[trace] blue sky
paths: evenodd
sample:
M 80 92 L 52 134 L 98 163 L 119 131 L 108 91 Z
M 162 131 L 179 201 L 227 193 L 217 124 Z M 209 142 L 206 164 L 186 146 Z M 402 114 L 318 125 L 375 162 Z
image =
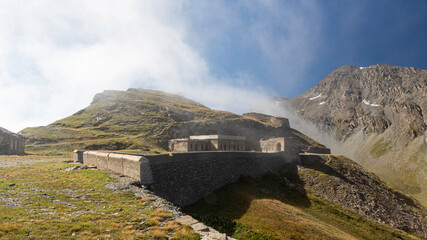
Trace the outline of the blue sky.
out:
M 273 5 L 270 9 L 268 5 L 261 3 L 256 6 L 249 7 L 239 4 L 226 4 L 225 17 L 234 23 L 218 21 L 220 25 L 212 24 L 214 17 L 222 18 L 225 16 L 209 16 L 208 12 L 201 18 L 191 11 L 189 16 L 196 15 L 191 25 L 199 34 L 204 35 L 212 28 L 221 28 L 219 36 L 210 40 L 209 47 L 200 50 L 211 65 L 211 69 L 219 76 L 245 72 L 275 91 L 277 94 L 292 97 L 304 92 L 336 68 L 347 64 L 361 66 L 373 65 L 379 63 L 402 66 L 413 66 L 427 70 L 427 1 L 400 1 L 396 0 L 378 1 L 328 1 L 266 1 Z M 261 35 L 259 42 L 253 34 L 253 27 L 258 24 L 263 28 L 254 32 Z M 287 66 L 293 59 L 302 66 L 296 68 Z M 260 46 L 260 41 L 265 41 L 271 49 L 265 50 Z M 308 32 L 296 30 L 304 27 Z M 292 37 L 298 44 L 294 44 Z M 194 11 L 201 10 L 196 7 Z M 293 52 L 290 48 L 296 48 Z
M 343 65 L 367 66 L 381 63 L 427 69 L 427 0 L 351 1 L 347 0 L 323 1 L 271 1 L 267 0 L 249 1 L 144 1 L 128 0 L 56 1 L 52 0 L 28 1 L 23 0 L 13 1 L 0 0 L 0 102 L 0 126 L 17 131 L 29 126 L 45 125 L 71 114 L 89 105 L 94 95 L 106 89 L 126 90 L 131 87 L 156 89 L 180 94 L 216 109 L 222 109 L 240 113 L 250 111 L 252 106 L 266 97 L 273 96 L 293 97 L 306 91 L 333 70 Z

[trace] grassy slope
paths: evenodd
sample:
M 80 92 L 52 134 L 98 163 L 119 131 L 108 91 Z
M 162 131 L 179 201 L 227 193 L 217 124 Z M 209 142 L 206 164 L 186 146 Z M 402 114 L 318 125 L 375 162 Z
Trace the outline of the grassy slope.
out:
M 392 186 L 397 189 L 416 198 L 425 206 L 427 206 L 427 150 L 424 145 L 423 140 L 423 135 L 411 141 L 409 145 L 403 147 L 398 137 L 395 137 L 391 131 L 387 131 L 379 135 L 374 134 L 369 136 L 362 144 L 360 150 L 356 153 L 356 157 L 363 166 L 375 173 Z
M 88 107 L 69 117 L 57 121 L 45 127 L 27 128 L 19 132 L 28 138 L 27 151 L 69 151 L 75 148 L 100 148 L 105 147 L 115 149 L 144 149 L 152 153 L 156 153 L 166 151 L 158 146 L 158 142 L 163 140 L 157 136 L 177 121 L 188 120 L 201 121 L 210 119 L 218 121 L 228 119 L 241 118 L 241 116 L 229 112 L 212 110 L 192 101 L 176 95 L 150 90 L 136 90 L 132 91 L 106 91 L 96 96 L 94 102 Z
M 69 152 L 75 149 L 96 149 L 133 151 L 141 153 L 159 153 L 167 151 L 165 144 L 171 138 L 174 131 L 180 131 L 180 127 L 187 127 L 188 132 L 192 132 L 191 123 L 210 123 L 210 128 L 215 129 L 217 123 L 222 126 L 232 125 L 242 127 L 264 129 L 275 129 L 274 122 L 264 122 L 255 116 L 247 117 L 224 111 L 212 110 L 198 103 L 179 96 L 158 91 L 137 89 L 129 91 L 106 91 L 96 95 L 91 105 L 69 117 L 57 121 L 45 127 L 26 128 L 20 133 L 27 137 L 26 144 L 26 152 L 51 155 Z M 325 147 L 293 129 L 290 134 L 294 137 L 299 138 L 303 144 Z
M 42 163 L 35 165 L 19 166 L 11 168 L 0 168 L 0 239 L 126 239 L 152 239 L 156 237 L 164 237 L 168 234 L 176 239 L 199 239 L 198 235 L 186 226 L 182 226 L 176 222 L 169 220 L 171 213 L 163 210 L 157 210 L 151 207 L 148 200 L 135 197 L 129 190 L 113 191 L 104 187 L 104 185 L 116 181 L 99 170 L 82 170 L 66 172 L 61 170 L 74 165 L 66 163 Z M 16 184 L 14 187 L 9 184 Z
M 380 223 L 368 220 L 355 212 L 351 210 L 344 209 L 337 205 L 299 189 L 298 183 L 296 187 L 287 184 L 282 176 L 268 175 L 261 178 L 245 178 L 235 184 L 228 185 L 210 196 L 189 207 L 185 210 L 193 214 L 211 225 L 240 239 L 388 239 L 418 239 L 413 236 Z M 293 182 L 300 181 L 298 175 L 286 175 Z

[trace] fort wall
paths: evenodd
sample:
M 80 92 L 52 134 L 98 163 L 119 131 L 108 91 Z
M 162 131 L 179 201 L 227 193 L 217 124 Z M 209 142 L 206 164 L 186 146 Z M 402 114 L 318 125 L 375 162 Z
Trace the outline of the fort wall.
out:
M 74 151 L 74 161 L 97 166 L 100 170 L 107 170 L 136 179 L 160 196 L 177 205 L 184 206 L 193 203 L 225 185 L 231 183 L 238 181 L 241 176 L 260 176 L 270 171 L 274 172 L 279 170 L 286 163 L 300 160 L 295 156 L 291 156 L 285 152 L 270 153 L 254 152 L 197 152 L 151 155 L 147 155 L 127 154 L 114 152 L 82 151 Z

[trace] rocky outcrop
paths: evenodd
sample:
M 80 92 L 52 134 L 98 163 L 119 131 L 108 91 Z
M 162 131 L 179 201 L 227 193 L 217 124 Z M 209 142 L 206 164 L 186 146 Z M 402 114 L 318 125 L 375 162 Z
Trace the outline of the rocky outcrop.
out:
M 347 140 L 357 129 L 362 129 L 366 134 L 375 133 L 382 134 L 387 128 L 392 127 L 401 135 L 410 140 L 423 135 L 427 127 L 426 123 L 427 99 L 427 71 L 414 68 L 397 67 L 386 65 L 376 65 L 364 68 L 352 66 L 344 66 L 336 70 L 324 78 L 319 84 L 291 100 L 299 115 L 316 123 L 321 127 L 334 132 L 336 137 L 340 140 Z
M 427 223 L 426 219 L 427 215 L 425 209 L 416 202 L 415 200 L 387 187 L 378 177 L 373 174 L 368 172 L 359 165 L 344 156 L 338 155 L 302 155 L 303 166 L 299 168 L 299 175 L 304 183 L 306 190 L 319 196 L 323 197 L 344 207 L 351 209 L 368 218 L 391 226 L 395 228 L 427 238 Z

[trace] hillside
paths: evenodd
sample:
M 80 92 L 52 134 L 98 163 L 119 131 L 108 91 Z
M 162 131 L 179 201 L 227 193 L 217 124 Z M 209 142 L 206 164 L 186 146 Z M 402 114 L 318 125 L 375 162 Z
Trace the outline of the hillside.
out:
M 267 138 L 275 136 L 281 136 L 294 137 L 300 142 L 302 149 L 308 149 L 312 146 L 324 148 L 324 146 L 316 142 L 297 131 L 288 127 L 286 119 L 273 117 L 255 113 L 246 114 L 242 116 L 229 112 L 210 109 L 198 103 L 180 96 L 158 91 L 138 89 L 130 89 L 126 91 L 105 91 L 96 95 L 89 106 L 66 118 L 57 121 L 47 126 L 24 129 L 21 133 L 27 138 L 26 143 L 27 150 L 39 152 L 54 153 L 64 151 L 71 151 L 75 149 L 85 149 L 122 150 L 146 153 L 158 153 L 167 151 L 167 144 L 169 139 L 187 137 L 191 135 L 213 134 L 236 135 L 247 136 L 247 148 L 258 150 L 255 143 L 261 138 Z
M 426 132 L 427 110 L 427 71 L 409 67 L 400 67 L 385 65 L 376 65 L 367 67 L 344 66 L 334 71 L 315 86 L 304 93 L 292 99 L 276 98 L 286 108 L 290 103 L 297 116 L 314 124 L 326 134 L 331 135 L 341 143 L 340 151 L 351 157 L 368 169 L 374 172 L 391 185 L 405 192 L 414 196 L 427 205 L 427 136 Z
M 193 205 L 185 208 L 187 212 L 216 228 L 238 239 L 383 239 L 421 239 L 427 237 L 427 226 L 425 209 L 413 200 L 396 191 L 389 188 L 373 174 L 368 172 L 350 159 L 340 155 L 303 155 L 303 165 L 285 165 L 279 174 L 268 174 L 261 178 L 242 178 L 238 183 L 228 185 Z
M 310 157 L 303 157 L 304 162 L 302 166 L 286 166 L 280 174 L 268 174 L 261 178 L 251 178 L 243 177 L 239 183 L 229 185 L 187 209 L 191 215 L 201 217 L 203 222 L 212 224 L 215 228 L 222 229 L 240 239 L 265 239 L 288 238 L 323 239 L 418 239 L 415 235 L 426 236 L 425 210 L 414 200 L 396 191 L 389 188 L 376 177 L 348 159 L 343 157 L 328 155 L 319 155 L 321 159 L 310 160 Z M 96 95 L 89 106 L 66 118 L 57 121 L 47 126 L 25 129 L 20 133 L 27 137 L 27 147 L 30 151 L 55 154 L 76 149 L 120 150 L 143 153 L 158 153 L 167 151 L 168 139 L 186 137 L 190 135 L 209 134 L 242 135 L 247 137 L 247 148 L 257 150 L 256 142 L 260 139 L 278 136 L 292 137 L 298 142 L 302 152 L 325 147 L 302 133 L 289 127 L 288 119 L 256 113 L 249 113 L 241 115 L 210 109 L 198 103 L 180 96 L 152 90 L 130 89 L 126 91 L 105 91 Z

